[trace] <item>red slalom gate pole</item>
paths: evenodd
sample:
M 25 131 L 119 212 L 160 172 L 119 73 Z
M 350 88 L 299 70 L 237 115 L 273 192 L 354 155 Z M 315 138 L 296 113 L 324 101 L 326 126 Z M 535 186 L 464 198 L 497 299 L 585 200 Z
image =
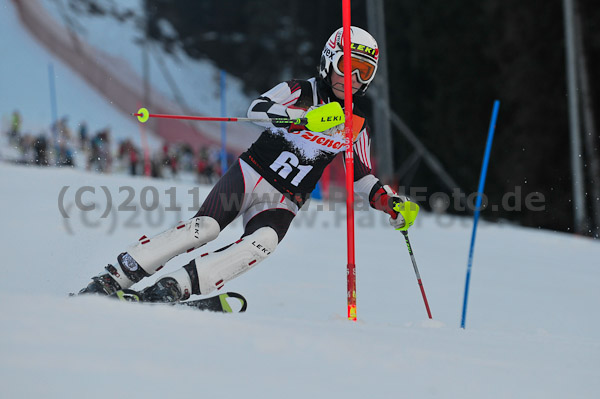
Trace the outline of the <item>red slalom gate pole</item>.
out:
M 355 253 L 354 210 L 354 171 L 352 115 L 353 115 L 352 88 L 352 73 L 344 73 L 344 102 L 346 143 L 345 159 L 347 202 L 347 248 L 348 252 L 347 275 L 347 289 L 348 319 L 352 321 L 357 321 L 356 296 L 356 276 Z M 351 34 L 350 30 L 351 22 L 351 13 L 350 0 L 343 0 L 343 39 L 344 71 L 351 71 Z

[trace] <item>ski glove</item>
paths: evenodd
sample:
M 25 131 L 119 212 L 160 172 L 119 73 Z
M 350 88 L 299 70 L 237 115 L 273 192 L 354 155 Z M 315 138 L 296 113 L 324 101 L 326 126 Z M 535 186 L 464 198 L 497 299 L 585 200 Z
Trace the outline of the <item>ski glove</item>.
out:
M 419 211 L 419 207 L 417 203 L 410 201 L 409 197 L 401 196 L 397 196 L 391 198 L 393 206 L 393 210 L 398 213 L 396 218 L 390 217 L 390 223 L 396 230 L 405 231 L 413 225 L 415 221 Z
M 411 201 L 408 197 L 399 195 L 395 192 L 387 185 L 383 186 L 379 184 L 377 188 L 375 186 L 370 196 L 370 203 L 372 207 L 383 211 L 390 215 L 389 222 L 395 229 L 404 231 L 413 225 L 419 211 L 419 207 L 416 203 Z

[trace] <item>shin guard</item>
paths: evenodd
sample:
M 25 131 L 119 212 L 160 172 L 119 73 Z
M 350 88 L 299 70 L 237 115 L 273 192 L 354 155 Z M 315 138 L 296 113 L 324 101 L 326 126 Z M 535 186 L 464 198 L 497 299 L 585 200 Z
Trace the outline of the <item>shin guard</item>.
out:
M 204 254 L 195 259 L 195 263 L 200 293 L 204 295 L 208 294 L 216 289 L 222 288 L 225 283 L 247 271 L 262 261 L 274 251 L 278 243 L 278 236 L 274 229 L 270 227 L 262 227 L 250 235 L 244 237 L 236 242 L 225 248 L 211 253 Z
M 215 239 L 220 234 L 220 227 L 216 220 L 207 216 L 201 216 L 179 224 L 175 227 L 157 235 L 151 238 L 144 236 L 140 238 L 138 243 L 127 249 L 127 252 L 148 275 L 152 275 L 163 266 L 167 261 L 180 254 L 194 250 Z

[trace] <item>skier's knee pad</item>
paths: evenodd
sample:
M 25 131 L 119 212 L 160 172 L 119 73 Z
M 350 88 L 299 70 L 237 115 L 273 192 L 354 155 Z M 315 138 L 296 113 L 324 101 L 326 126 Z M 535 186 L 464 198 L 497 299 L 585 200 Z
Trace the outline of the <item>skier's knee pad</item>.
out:
M 278 236 L 274 229 L 270 227 L 262 227 L 250 235 L 246 236 L 222 250 L 216 251 L 212 253 L 202 255 L 195 259 L 196 268 L 200 292 L 203 296 L 222 287 L 224 283 L 238 276 L 247 271 L 259 263 L 271 254 L 275 249 L 278 243 Z
M 194 250 L 207 243 L 215 239 L 220 234 L 220 228 L 218 222 L 213 218 L 206 216 L 202 216 L 193 218 L 151 238 L 144 236 L 140 238 L 138 243 L 130 247 L 127 252 L 147 274 L 152 275 L 168 261 L 177 255 Z

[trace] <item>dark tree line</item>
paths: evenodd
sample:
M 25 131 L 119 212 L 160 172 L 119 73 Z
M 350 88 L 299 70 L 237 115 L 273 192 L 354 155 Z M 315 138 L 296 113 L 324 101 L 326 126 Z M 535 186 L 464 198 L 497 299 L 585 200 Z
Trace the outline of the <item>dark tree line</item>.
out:
M 490 203 L 501 204 L 507 193 L 519 191 L 521 200 L 534 191 L 545 196 L 545 211 L 486 210 L 483 215 L 491 219 L 507 218 L 531 226 L 567 231 L 573 227 L 571 168 L 570 164 L 562 0 L 543 2 L 526 2 L 514 0 L 464 0 L 460 2 L 397 0 L 385 0 L 385 6 L 390 95 L 392 109 L 401 116 L 467 193 L 476 191 L 493 100 L 500 99 L 501 106 L 486 187 Z M 180 45 L 191 57 L 211 59 L 221 68 L 243 80 L 251 90 L 263 92 L 282 80 L 314 76 L 322 48 L 327 38 L 342 23 L 341 2 L 309 0 L 284 2 L 275 0 L 250 1 L 234 0 L 145 0 L 145 15 L 136 9 L 133 14 L 109 0 L 70 0 L 70 5 L 80 11 L 123 18 L 137 18 L 151 39 L 161 43 L 167 50 Z M 594 0 L 577 0 L 582 17 L 583 36 L 590 74 L 592 98 L 599 103 L 600 88 L 600 9 Z M 428 193 L 447 190 L 433 173 L 421 164 L 410 181 L 412 185 L 428 187 Z M 414 150 L 400 134 L 394 134 L 394 151 L 397 167 Z M 366 0 L 354 0 L 352 8 L 353 24 L 366 28 Z M 600 176 L 592 176 L 586 166 L 588 191 L 592 180 L 599 184 Z M 587 207 L 594 200 L 588 196 Z M 165 21 L 173 28 L 165 29 Z M 511 198 L 511 210 L 516 205 Z
M 535 191 L 545 195 L 546 208 L 543 212 L 524 209 L 520 212 L 499 211 L 487 213 L 488 217 L 517 219 L 526 225 L 563 230 L 572 229 L 572 188 L 565 75 L 564 36 L 562 1 L 558 0 L 544 3 L 511 0 L 493 1 L 464 0 L 460 3 L 388 1 L 388 34 L 408 59 L 399 62 L 403 67 L 402 73 L 391 75 L 393 105 L 420 134 L 426 145 L 434 151 L 462 187 L 469 192 L 476 191 L 493 99 L 499 99 L 502 103 L 486 188 L 491 203 L 500 204 L 504 195 L 520 188 L 522 198 Z M 599 11 L 592 1 L 579 1 L 585 21 L 584 37 L 590 59 L 589 71 L 598 71 L 600 31 L 589 21 L 598 19 Z M 411 15 L 402 28 L 393 23 L 396 15 Z M 593 93 L 600 94 L 600 81 L 595 80 Z

